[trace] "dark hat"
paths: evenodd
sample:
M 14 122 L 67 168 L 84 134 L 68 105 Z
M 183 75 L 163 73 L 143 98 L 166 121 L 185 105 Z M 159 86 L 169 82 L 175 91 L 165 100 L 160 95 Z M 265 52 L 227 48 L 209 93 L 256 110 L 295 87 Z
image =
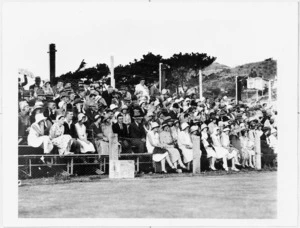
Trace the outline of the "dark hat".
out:
M 83 100 L 79 98 L 77 98 L 76 100 L 75 98 L 73 105 L 75 105 L 79 103 L 83 103 Z
M 46 102 L 48 103 L 57 103 L 53 100 L 51 99 Z
M 89 85 L 91 83 L 87 80 L 85 81 L 84 82 L 85 85 Z
M 142 113 L 141 115 L 140 109 L 133 109 L 133 117 L 134 119 L 138 119 L 143 118 Z
M 138 100 L 136 95 L 133 95 L 132 98 L 132 100 Z
M 173 105 L 173 109 L 174 108 L 178 109 L 179 107 L 178 103 L 174 103 Z

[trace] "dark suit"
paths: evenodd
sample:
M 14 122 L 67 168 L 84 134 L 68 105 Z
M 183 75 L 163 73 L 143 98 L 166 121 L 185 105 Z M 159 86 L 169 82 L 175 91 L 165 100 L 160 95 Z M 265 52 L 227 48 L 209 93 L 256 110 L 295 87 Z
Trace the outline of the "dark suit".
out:
M 129 137 L 128 129 L 127 125 L 123 123 L 122 126 L 122 130 L 121 128 L 119 124 L 120 123 L 116 123 L 112 125 L 112 129 L 115 134 L 118 134 L 118 140 L 121 145 L 123 150 L 122 151 L 126 153 L 131 152 L 132 152 L 130 142 L 128 139 L 123 139 Z
M 141 141 L 142 138 L 146 139 L 146 133 L 142 123 L 137 125 L 137 124 L 134 120 L 129 127 L 129 135 L 131 139 L 132 137 L 131 141 L 132 145 L 136 146 L 138 148 L 137 153 L 144 153 L 145 151 L 145 142 Z
M 80 144 L 76 139 L 78 138 L 77 133 L 75 126 L 76 125 L 72 122 L 70 125 L 70 127 L 65 121 L 64 123 L 64 134 L 70 135 L 72 137 L 73 141 L 72 145 L 71 146 L 71 150 L 69 151 L 76 153 L 76 154 L 80 154 L 80 149 L 81 145 Z
M 56 113 L 54 112 L 53 114 L 52 109 L 51 111 L 48 107 L 47 109 L 45 109 L 44 113 L 43 113 L 46 118 L 47 116 L 47 120 L 48 120 L 53 124 L 56 119 Z
M 111 103 L 113 98 L 112 93 L 108 93 L 108 91 L 104 91 L 102 94 L 103 99 L 105 100 L 108 107 L 109 107 Z
M 173 111 L 173 110 L 169 112 L 169 116 L 173 119 L 178 119 L 178 113 Z

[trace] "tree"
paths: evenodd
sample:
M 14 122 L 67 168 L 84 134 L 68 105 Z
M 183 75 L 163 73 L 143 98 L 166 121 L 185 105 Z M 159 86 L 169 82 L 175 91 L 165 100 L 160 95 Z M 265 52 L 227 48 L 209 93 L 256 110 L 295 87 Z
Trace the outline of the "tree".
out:
M 186 53 L 184 54 L 180 53 L 178 54 L 174 54 L 170 59 L 166 59 L 164 62 L 171 66 L 171 74 L 170 74 L 168 79 L 168 83 L 177 85 L 177 87 L 180 85 L 186 93 L 187 89 L 188 88 L 184 89 L 187 85 L 188 81 L 193 77 L 197 77 L 199 74 L 199 70 L 201 70 L 213 63 L 216 59 L 216 57 L 211 57 L 204 53 L 194 53 L 188 54 L 190 53 Z

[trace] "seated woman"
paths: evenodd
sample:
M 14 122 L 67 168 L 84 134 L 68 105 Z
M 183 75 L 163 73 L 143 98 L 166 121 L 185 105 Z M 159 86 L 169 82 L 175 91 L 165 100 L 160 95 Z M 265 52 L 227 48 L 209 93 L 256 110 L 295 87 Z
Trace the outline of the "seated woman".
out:
M 160 142 L 159 135 L 158 130 L 159 132 L 159 124 L 156 122 L 154 122 L 150 131 L 148 131 L 146 138 L 146 145 L 148 152 L 148 153 L 153 154 L 153 161 L 157 162 L 161 162 L 161 165 L 162 173 L 167 173 L 165 166 L 166 159 L 170 167 L 174 170 L 176 170 L 170 159 L 168 152 Z
M 160 141 L 164 148 L 167 149 L 168 153 L 169 153 L 170 159 L 175 168 L 177 168 L 177 162 L 181 168 L 186 169 L 186 167 L 182 162 L 179 151 L 175 148 L 175 142 L 172 137 L 168 123 L 169 122 L 165 122 L 162 126 L 162 130 L 159 135 L 160 137 Z
M 75 125 L 76 131 L 78 136 L 78 140 L 81 145 L 81 153 L 87 153 L 89 152 L 94 153 L 95 151 L 94 145 L 89 141 L 87 139 L 86 127 L 85 126 L 83 123 L 87 120 L 86 116 L 82 113 L 79 113 L 78 117 L 78 121 Z
M 227 172 L 228 170 L 227 159 L 229 152 L 228 150 L 223 147 L 222 146 L 220 138 L 220 129 L 217 127 L 216 126 L 213 130 L 213 134 L 212 132 L 211 137 L 213 143 L 212 146 L 214 147 L 216 154 L 216 159 L 222 159 L 223 161 L 223 167 Z M 234 162 L 231 163 L 234 165 Z
M 215 165 L 216 157 L 216 153 L 213 147 L 209 142 L 208 139 L 209 137 L 207 131 L 208 133 L 208 126 L 206 124 L 202 124 L 201 127 L 201 141 L 204 148 L 207 154 L 207 159 L 209 159 L 210 163 L 210 164 L 209 168 L 215 171 L 216 170 Z
M 35 116 L 35 121 L 31 126 L 29 132 L 28 139 L 27 137 L 28 143 L 28 145 L 34 147 L 40 147 L 44 149 L 44 153 L 47 154 L 51 152 L 53 148 L 53 145 L 51 141 L 49 136 L 44 135 L 44 126 L 46 118 L 43 114 L 40 113 Z
M 101 140 L 103 139 L 103 135 L 101 125 L 101 121 L 102 119 L 100 115 L 97 115 L 94 117 L 95 121 L 95 122 L 91 124 L 90 128 L 91 128 L 94 140 L 94 144 L 95 144 L 100 159 L 102 153 L 101 144 Z
M 50 137 L 53 144 L 58 147 L 59 154 L 62 155 L 66 155 L 75 154 L 71 152 L 70 153 L 70 149 L 73 141 L 71 136 L 66 134 L 64 134 L 64 123 L 65 119 L 63 115 L 59 115 L 56 117 L 56 121 L 52 126 L 50 130 Z
M 241 129 L 241 135 L 239 139 L 240 139 L 242 155 L 243 160 L 242 161 L 242 167 L 249 166 L 252 168 L 254 168 L 253 163 L 253 157 L 255 156 L 254 147 L 254 146 L 248 138 L 247 135 L 247 130 L 245 129 Z
M 229 127 L 225 127 L 221 135 L 221 143 L 223 147 L 223 148 L 227 149 L 229 153 L 227 157 L 228 160 L 232 159 L 232 170 L 236 171 L 240 171 L 234 166 L 237 165 L 241 165 L 238 160 L 238 155 L 239 151 L 231 145 L 229 138 L 229 134 L 230 130 Z
M 193 159 L 193 146 L 189 132 L 189 126 L 185 121 L 181 126 L 181 131 L 179 131 L 178 136 L 178 145 L 182 152 L 184 160 L 184 164 L 185 163 L 189 166 L 190 163 Z

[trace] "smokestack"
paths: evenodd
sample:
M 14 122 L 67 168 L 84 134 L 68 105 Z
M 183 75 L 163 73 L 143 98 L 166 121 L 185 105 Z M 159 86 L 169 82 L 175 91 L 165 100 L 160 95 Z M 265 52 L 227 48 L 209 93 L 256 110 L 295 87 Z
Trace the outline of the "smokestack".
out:
M 50 44 L 49 46 L 49 50 L 48 54 L 49 52 L 50 62 L 50 83 L 53 85 L 55 78 L 55 70 L 56 66 L 55 65 L 56 59 L 55 54 L 56 56 L 55 52 L 56 54 L 55 44 Z

